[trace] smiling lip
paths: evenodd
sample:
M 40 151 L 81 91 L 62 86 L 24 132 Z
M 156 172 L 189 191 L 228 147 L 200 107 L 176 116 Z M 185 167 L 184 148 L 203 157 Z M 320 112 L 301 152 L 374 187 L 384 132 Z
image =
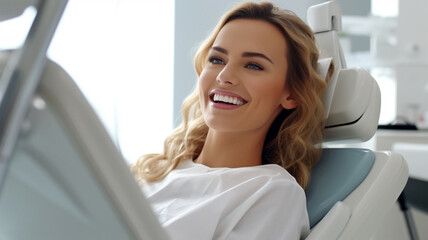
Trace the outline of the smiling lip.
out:
M 248 101 L 243 98 L 237 94 L 230 92 L 216 89 L 218 90 L 216 90 L 211 91 L 210 95 L 210 103 L 212 107 L 224 110 L 231 110 L 236 109 L 246 104 Z

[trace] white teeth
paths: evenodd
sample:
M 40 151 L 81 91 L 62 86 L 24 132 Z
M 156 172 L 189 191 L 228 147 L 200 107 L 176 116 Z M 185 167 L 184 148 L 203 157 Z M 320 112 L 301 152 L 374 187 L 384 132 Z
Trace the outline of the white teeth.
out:
M 217 102 L 223 102 L 236 105 L 243 105 L 244 103 L 244 102 L 236 97 L 225 96 L 217 94 L 214 94 L 213 100 Z

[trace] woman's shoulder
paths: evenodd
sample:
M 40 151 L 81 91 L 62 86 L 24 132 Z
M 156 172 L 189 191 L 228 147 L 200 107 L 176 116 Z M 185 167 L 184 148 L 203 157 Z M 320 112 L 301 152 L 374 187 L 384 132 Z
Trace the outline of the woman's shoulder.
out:
M 281 195 L 285 192 L 301 192 L 304 196 L 304 192 L 292 175 L 279 165 L 272 164 L 249 167 L 233 168 L 211 168 L 201 164 L 189 160 L 180 163 L 177 168 L 170 172 L 162 181 L 143 185 L 144 192 L 155 192 L 170 189 L 167 191 L 175 192 L 174 189 L 182 189 L 179 191 L 188 191 L 193 194 L 200 191 L 204 194 L 213 195 L 232 190 L 235 192 L 247 192 L 242 195 L 266 192 L 275 193 Z
M 187 174 L 185 173 L 194 174 L 213 175 L 226 176 L 230 175 L 239 178 L 240 176 L 250 178 L 256 177 L 259 178 L 266 178 L 278 180 L 296 182 L 293 176 L 286 170 L 282 167 L 276 164 L 269 164 L 256 166 L 233 168 L 229 168 L 225 167 L 221 168 L 214 168 L 208 167 L 202 164 L 196 163 L 190 160 L 183 160 L 177 167 L 173 172 L 180 174 Z
M 269 164 L 265 165 L 258 166 L 248 170 L 256 181 L 258 180 L 264 183 L 263 186 L 267 191 L 281 195 L 287 195 L 291 192 L 300 195 L 305 195 L 303 188 L 299 185 L 295 178 L 284 168 L 276 164 Z
M 280 166 L 275 164 L 269 164 L 267 165 L 263 165 L 251 167 L 240 168 L 234 169 L 230 169 L 230 175 L 241 175 L 245 177 L 264 182 L 269 183 L 270 186 L 280 185 L 284 185 L 284 184 L 288 185 L 299 186 L 295 179 L 287 170 Z

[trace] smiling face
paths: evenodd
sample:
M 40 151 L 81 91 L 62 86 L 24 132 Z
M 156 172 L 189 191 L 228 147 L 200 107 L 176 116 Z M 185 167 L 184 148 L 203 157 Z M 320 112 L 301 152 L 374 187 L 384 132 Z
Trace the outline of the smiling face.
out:
M 292 98 L 285 85 L 288 66 L 286 39 L 275 26 L 263 20 L 243 19 L 236 19 L 226 24 L 220 31 L 208 55 L 208 61 L 199 77 L 199 100 L 204 119 L 209 128 L 220 131 L 259 131 L 266 133 L 275 118 L 283 108 L 291 109 L 296 107 L 297 103 Z

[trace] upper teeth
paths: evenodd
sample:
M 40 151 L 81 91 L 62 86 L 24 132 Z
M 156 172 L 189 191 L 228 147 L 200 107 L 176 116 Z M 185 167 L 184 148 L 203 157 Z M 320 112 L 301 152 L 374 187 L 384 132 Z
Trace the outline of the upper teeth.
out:
M 244 102 L 236 97 L 226 96 L 221 95 L 217 94 L 215 94 L 213 98 L 214 101 L 219 101 L 228 103 L 236 105 L 243 105 L 244 103 Z

